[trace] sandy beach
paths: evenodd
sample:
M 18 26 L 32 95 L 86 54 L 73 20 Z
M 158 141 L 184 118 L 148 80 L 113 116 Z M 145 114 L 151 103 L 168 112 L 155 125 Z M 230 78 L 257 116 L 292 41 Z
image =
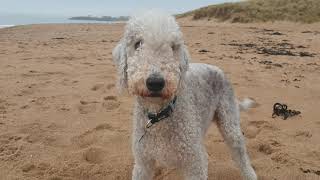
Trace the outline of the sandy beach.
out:
M 130 180 L 133 166 L 133 157 L 131 151 L 132 111 L 133 98 L 119 95 L 116 86 L 116 70 L 113 64 L 111 52 L 123 33 L 124 24 L 53 24 L 49 25 L 30 25 L 5 28 L 0 28 L 0 180 Z M 193 61 L 215 65 L 223 69 L 232 83 L 238 98 L 251 97 L 257 101 L 257 107 L 241 113 L 241 124 L 251 159 L 260 180 L 320 180 L 320 59 L 320 24 L 299 24 L 283 22 L 254 24 L 236 24 L 180 19 L 180 24 Z M 210 129 L 205 141 L 209 157 L 209 179 L 230 180 L 240 179 L 240 172 L 233 163 L 227 148 L 214 123 Z M 271 117 L 273 104 L 277 102 L 286 103 L 289 109 L 300 110 L 301 114 L 284 120 Z M 156 179 L 172 180 L 181 179 L 180 175 L 173 169 L 158 169 Z

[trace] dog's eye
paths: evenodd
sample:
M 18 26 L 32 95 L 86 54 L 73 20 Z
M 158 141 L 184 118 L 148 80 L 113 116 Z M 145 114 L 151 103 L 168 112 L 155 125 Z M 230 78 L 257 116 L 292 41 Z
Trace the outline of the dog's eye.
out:
M 142 46 L 142 41 L 140 40 L 141 41 L 136 42 L 134 47 L 135 49 L 136 50 Z

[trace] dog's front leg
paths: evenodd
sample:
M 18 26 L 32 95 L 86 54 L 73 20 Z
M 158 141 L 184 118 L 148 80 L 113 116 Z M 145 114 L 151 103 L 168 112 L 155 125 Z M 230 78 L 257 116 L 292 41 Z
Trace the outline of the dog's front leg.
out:
M 186 158 L 184 162 L 183 161 L 184 164 L 182 170 L 184 177 L 185 180 L 207 180 L 208 176 L 208 163 L 207 154 L 203 146 L 199 144 L 199 148 L 191 154 L 189 152 L 188 154 L 184 156 Z
M 133 170 L 132 176 L 132 180 L 152 180 L 152 179 L 154 175 L 154 167 L 153 163 L 149 162 L 143 162 L 139 161 L 141 162 L 135 162 L 135 164 Z

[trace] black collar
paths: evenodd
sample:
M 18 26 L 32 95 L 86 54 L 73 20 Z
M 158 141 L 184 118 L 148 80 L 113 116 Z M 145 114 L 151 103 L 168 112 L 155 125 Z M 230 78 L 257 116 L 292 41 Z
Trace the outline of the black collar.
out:
M 149 128 L 154 124 L 164 119 L 169 117 L 172 113 L 176 102 L 177 97 L 176 96 L 173 98 L 174 99 L 170 101 L 168 105 L 161 110 L 159 111 L 161 112 L 155 113 L 147 112 L 148 117 L 149 121 L 147 123 L 145 127 L 148 128 Z

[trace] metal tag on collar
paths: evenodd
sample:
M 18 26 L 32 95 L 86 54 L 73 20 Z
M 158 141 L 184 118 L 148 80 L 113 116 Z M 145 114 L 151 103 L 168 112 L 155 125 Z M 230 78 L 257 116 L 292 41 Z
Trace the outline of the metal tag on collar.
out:
M 146 123 L 145 128 L 150 128 L 153 124 L 151 121 L 153 120 L 150 120 Z
M 170 109 L 170 114 L 173 112 L 174 106 L 173 102 L 172 101 L 169 105 Z
M 155 113 L 148 113 L 148 116 L 149 120 L 145 126 L 145 128 L 149 128 L 157 121 L 158 117 L 156 116 L 159 116 Z

